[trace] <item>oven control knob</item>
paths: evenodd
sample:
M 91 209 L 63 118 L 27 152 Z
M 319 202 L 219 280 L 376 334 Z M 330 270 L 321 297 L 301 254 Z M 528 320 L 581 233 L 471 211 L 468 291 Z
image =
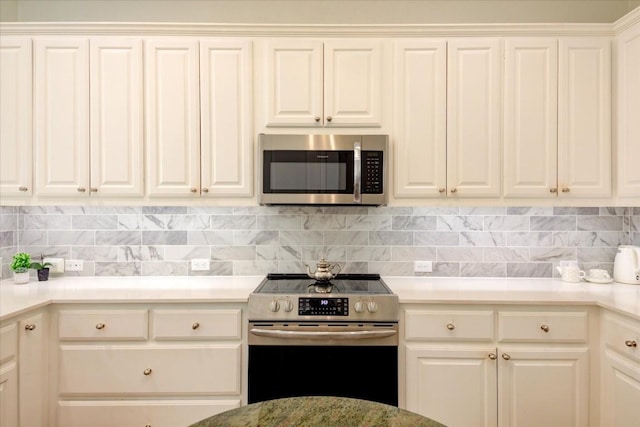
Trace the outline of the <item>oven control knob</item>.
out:
M 374 301 L 369 301 L 367 305 L 367 308 L 369 312 L 374 313 L 378 311 L 378 304 Z
M 365 308 L 364 303 L 361 301 L 357 301 L 354 305 L 354 309 L 357 313 L 361 313 L 364 312 Z
M 280 307 L 280 305 L 277 300 L 276 301 L 275 299 L 271 301 L 269 307 L 270 311 L 275 312 L 279 311 Z
M 283 308 L 285 312 L 291 312 L 293 309 L 293 303 L 289 300 L 284 300 L 283 303 Z

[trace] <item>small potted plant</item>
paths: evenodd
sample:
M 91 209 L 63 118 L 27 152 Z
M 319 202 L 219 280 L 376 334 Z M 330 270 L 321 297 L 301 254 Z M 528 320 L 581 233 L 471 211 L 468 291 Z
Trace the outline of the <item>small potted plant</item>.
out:
M 14 273 L 14 283 L 19 284 L 25 284 L 29 282 L 29 271 L 28 271 L 31 266 L 31 256 L 27 253 L 18 253 L 13 256 L 11 267 Z
M 49 268 L 53 264 L 46 262 L 45 264 L 43 261 L 43 257 L 41 254 L 40 258 L 40 262 L 32 262 L 29 267 L 37 270 L 38 281 L 47 281 L 49 277 L 49 272 L 50 272 Z

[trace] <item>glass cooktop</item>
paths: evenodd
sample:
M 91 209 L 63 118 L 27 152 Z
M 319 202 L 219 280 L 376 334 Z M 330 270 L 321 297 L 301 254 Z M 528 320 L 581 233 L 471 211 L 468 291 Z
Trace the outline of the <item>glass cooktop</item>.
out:
M 296 294 L 321 293 L 344 294 L 392 294 L 392 292 L 384 283 L 378 274 L 339 274 L 335 278 L 328 282 L 318 282 L 314 279 L 310 278 L 305 274 L 268 274 L 266 277 L 254 292 L 255 293 Z

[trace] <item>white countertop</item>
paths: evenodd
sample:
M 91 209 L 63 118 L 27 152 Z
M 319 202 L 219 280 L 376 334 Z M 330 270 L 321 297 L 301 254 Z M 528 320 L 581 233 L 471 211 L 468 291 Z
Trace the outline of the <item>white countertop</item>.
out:
M 52 303 L 113 303 L 246 302 L 249 294 L 256 288 L 263 278 L 262 276 L 216 276 L 212 277 L 68 277 L 52 278 L 46 282 L 32 281 L 25 285 L 14 285 L 12 278 L 0 281 L 0 320 Z M 383 277 L 384 282 L 399 296 L 400 303 L 503 304 L 592 305 L 598 305 L 640 319 L 640 285 L 568 283 L 553 279 L 525 278 L 443 278 Z

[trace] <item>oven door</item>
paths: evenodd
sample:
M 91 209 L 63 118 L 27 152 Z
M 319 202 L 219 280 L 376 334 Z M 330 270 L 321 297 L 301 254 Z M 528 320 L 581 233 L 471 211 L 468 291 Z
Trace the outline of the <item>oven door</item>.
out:
M 274 323 L 252 322 L 249 327 L 249 348 L 248 399 L 249 403 L 294 396 L 340 396 L 375 401 L 395 406 L 398 404 L 398 334 L 397 323 L 386 324 L 298 323 Z

